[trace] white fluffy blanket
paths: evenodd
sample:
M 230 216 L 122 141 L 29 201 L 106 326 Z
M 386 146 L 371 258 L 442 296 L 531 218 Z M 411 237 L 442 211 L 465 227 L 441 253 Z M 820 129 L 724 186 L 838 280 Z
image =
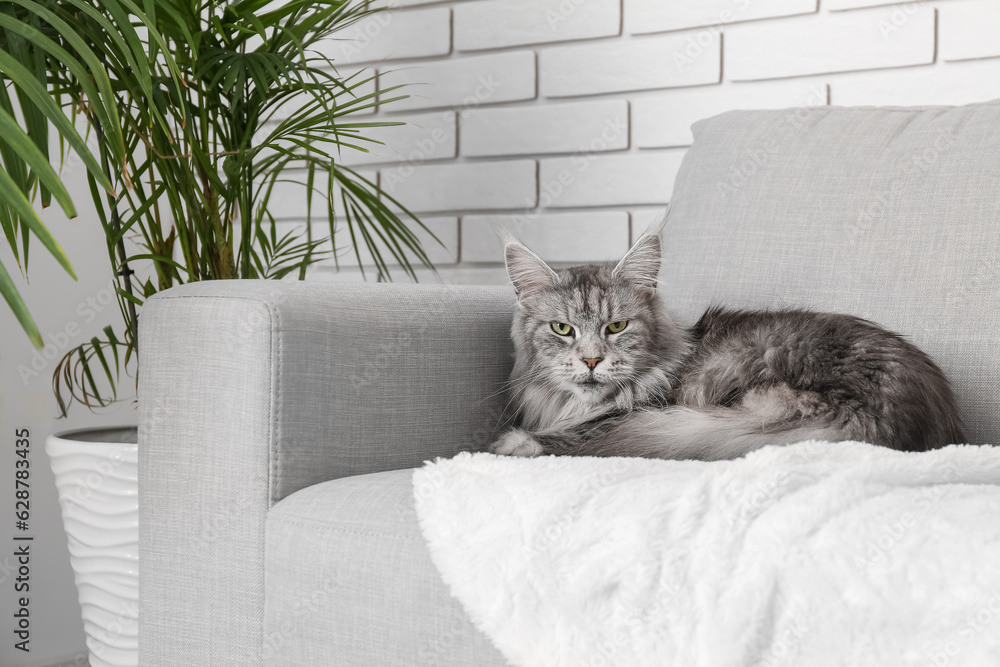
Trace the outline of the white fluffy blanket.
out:
M 932 452 L 904 454 L 864 443 L 809 443 L 762 449 L 736 461 L 712 462 L 546 457 L 528 460 L 470 453 L 426 464 L 413 478 L 417 512 L 432 558 L 453 594 L 511 664 L 526 667 L 761 666 L 1000 667 L 1000 447 L 954 446 Z

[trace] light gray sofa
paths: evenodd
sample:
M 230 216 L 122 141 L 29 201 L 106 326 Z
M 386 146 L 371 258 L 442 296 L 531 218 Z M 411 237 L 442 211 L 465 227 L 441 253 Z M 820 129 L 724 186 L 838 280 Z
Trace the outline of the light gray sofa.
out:
M 142 666 L 192 665 L 369 666 L 417 665 L 487 667 L 506 663 L 450 597 L 427 555 L 414 517 L 409 470 L 429 458 L 485 447 L 506 403 L 500 390 L 512 363 L 508 332 L 513 296 L 508 288 L 376 285 L 357 286 L 231 281 L 196 284 L 166 291 L 147 302 L 140 320 L 140 657 Z M 662 297 L 688 322 L 712 301 L 743 307 L 801 306 L 860 315 L 903 333 L 930 353 L 952 378 L 972 442 L 1000 441 L 1000 103 L 950 108 L 900 109 L 819 108 L 781 111 L 732 112 L 695 124 L 695 141 L 676 179 L 661 276 Z

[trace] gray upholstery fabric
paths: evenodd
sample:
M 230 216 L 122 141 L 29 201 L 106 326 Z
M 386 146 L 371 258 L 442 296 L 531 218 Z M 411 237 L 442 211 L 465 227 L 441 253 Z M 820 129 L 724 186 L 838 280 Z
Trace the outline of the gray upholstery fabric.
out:
M 286 498 L 273 507 L 267 517 L 265 632 L 264 654 L 266 664 L 276 667 L 312 667 L 323 664 L 344 667 L 470 667 L 499 667 L 507 664 L 485 635 L 474 627 L 456 599 L 452 598 L 430 559 L 413 508 L 412 470 L 403 470 L 345 478 L 309 487 Z
M 219 665 L 256 664 L 231 659 L 260 641 L 264 595 L 263 566 L 264 517 L 269 505 L 269 466 L 272 443 L 272 356 L 270 330 L 265 329 L 241 342 L 238 354 L 228 343 L 235 323 L 248 316 L 268 320 L 268 305 L 256 299 L 236 297 L 173 299 L 168 296 L 151 300 L 143 310 L 140 327 L 139 442 L 139 543 L 140 581 L 139 658 L 143 666 Z
M 1000 444 L 1000 102 L 949 108 L 820 108 L 778 111 L 734 111 L 694 124 L 694 140 L 677 177 L 667 230 L 661 284 L 665 301 L 691 322 L 712 302 L 742 307 L 806 307 L 856 314 L 902 333 L 934 357 L 954 383 L 971 442 Z
M 140 659 L 143 665 L 263 665 L 264 519 L 268 507 L 293 491 L 342 476 L 418 466 L 424 460 L 486 445 L 504 402 L 498 392 L 512 365 L 509 325 L 514 293 L 508 288 L 372 285 L 336 286 L 284 282 L 213 281 L 168 290 L 147 301 L 140 319 Z

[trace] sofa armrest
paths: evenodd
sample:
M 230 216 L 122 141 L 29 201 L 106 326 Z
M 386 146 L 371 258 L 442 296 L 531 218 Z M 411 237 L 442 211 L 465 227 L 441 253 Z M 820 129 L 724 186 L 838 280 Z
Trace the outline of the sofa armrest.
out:
M 493 436 L 505 403 L 501 390 L 513 363 L 509 329 L 514 296 L 510 288 L 396 285 L 340 285 L 263 281 L 210 281 L 170 289 L 151 298 L 143 308 L 139 328 L 140 656 L 140 665 L 245 665 L 263 643 L 264 520 L 269 507 L 292 492 L 319 482 L 350 475 L 416 466 L 426 459 L 484 447 Z

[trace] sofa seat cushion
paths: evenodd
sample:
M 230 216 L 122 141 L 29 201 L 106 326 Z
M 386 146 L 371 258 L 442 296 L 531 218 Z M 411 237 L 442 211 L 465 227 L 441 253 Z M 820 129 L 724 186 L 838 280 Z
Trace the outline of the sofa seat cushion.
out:
M 412 469 L 348 477 L 315 485 L 293 493 L 272 507 L 266 521 L 264 662 L 268 666 L 296 666 L 381 667 L 422 665 L 491 667 L 507 664 L 487 638 L 473 626 L 462 608 L 450 594 L 431 561 L 413 507 Z

